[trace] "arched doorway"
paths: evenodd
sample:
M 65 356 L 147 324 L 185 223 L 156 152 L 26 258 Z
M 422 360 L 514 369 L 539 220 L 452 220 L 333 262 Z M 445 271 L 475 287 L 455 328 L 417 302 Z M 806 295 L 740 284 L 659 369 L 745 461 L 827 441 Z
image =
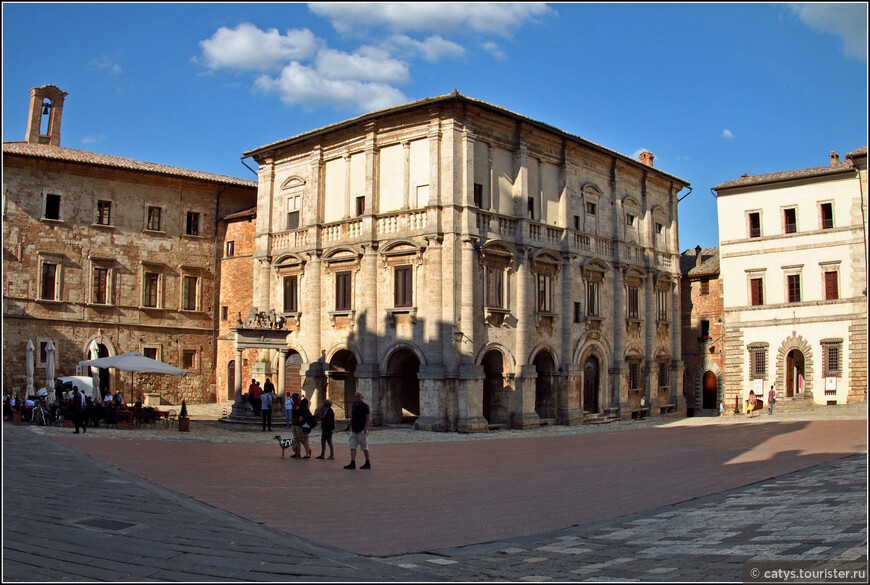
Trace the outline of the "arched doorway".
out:
M 301 393 L 302 389 L 302 376 L 301 371 L 302 359 L 300 354 L 294 350 L 290 350 L 285 360 L 284 375 L 284 390 L 286 395 L 290 396 L 294 393 Z
M 584 364 L 582 405 L 584 412 L 595 413 L 599 412 L 598 396 L 599 392 L 600 367 L 598 359 L 593 355 L 588 358 Z
M 540 419 L 555 419 L 556 414 L 555 371 L 555 363 L 553 357 L 546 351 L 541 351 L 536 356 L 533 362 L 537 372 L 535 399 L 535 411 Z
M 418 376 L 420 361 L 414 352 L 408 349 L 400 349 L 393 353 L 387 363 L 385 375 L 386 390 L 385 395 L 384 420 L 385 424 L 396 424 L 404 422 L 413 422 L 420 414 L 420 393 Z
M 508 397 L 505 386 L 504 373 L 504 356 L 499 350 L 491 350 L 486 353 L 481 362 L 484 369 L 483 400 L 483 416 L 490 425 L 508 424 L 510 418 Z
M 231 401 L 235 399 L 235 360 L 230 360 L 227 365 L 227 375 L 226 398 Z
M 800 350 L 794 349 L 787 354 L 785 375 L 786 379 L 786 397 L 792 397 L 799 393 L 803 392 L 804 380 L 804 371 L 805 363 L 803 354 Z
M 352 352 L 347 350 L 340 350 L 330 359 L 327 382 L 326 397 L 332 400 L 336 418 L 349 418 L 356 391 L 356 386 L 354 373 L 357 364 L 357 360 Z
M 706 371 L 703 376 L 702 381 L 702 409 L 714 409 L 717 407 L 718 381 L 715 373 L 711 371 Z

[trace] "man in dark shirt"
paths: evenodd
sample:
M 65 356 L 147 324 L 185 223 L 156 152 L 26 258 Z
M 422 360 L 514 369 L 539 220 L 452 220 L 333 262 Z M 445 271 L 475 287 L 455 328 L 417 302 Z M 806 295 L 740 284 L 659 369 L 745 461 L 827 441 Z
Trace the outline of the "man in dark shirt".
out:
M 367 435 L 370 422 L 370 408 L 363 400 L 363 394 L 357 391 L 351 413 L 348 430 L 350 431 L 349 443 L 351 454 L 351 461 L 344 469 L 356 469 L 356 465 L 355 461 L 357 448 L 362 449 L 366 461 L 359 469 L 371 469 L 367 441 Z

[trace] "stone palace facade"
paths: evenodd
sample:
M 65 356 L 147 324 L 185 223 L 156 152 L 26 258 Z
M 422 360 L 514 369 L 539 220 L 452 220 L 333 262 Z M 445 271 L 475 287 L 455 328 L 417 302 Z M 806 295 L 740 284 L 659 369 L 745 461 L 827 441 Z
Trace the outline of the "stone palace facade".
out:
M 655 168 L 647 151 L 636 160 L 505 109 L 455 93 L 368 114 L 245 152 L 259 165 L 256 217 L 249 261 L 253 294 L 249 310 L 226 310 L 223 339 L 233 348 L 219 354 L 216 372 L 239 402 L 248 380 L 242 378 L 242 364 L 262 359 L 280 392 L 302 389 L 316 406 L 329 397 L 341 418 L 356 391 L 362 391 L 372 407 L 374 425 L 414 420 L 418 429 L 473 432 L 502 427 L 526 428 L 544 424 L 575 424 L 603 416 L 628 418 L 639 411 L 642 397 L 654 417 L 665 411 L 685 413 L 682 383 L 677 195 L 689 183 Z

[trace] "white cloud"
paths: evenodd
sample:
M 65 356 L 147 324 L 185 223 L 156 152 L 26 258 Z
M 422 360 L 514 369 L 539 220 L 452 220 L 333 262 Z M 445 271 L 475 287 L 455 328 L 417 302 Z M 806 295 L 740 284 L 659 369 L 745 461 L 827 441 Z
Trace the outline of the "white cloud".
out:
M 445 39 L 439 35 L 431 36 L 421 41 L 409 37 L 405 35 L 396 35 L 388 38 L 387 45 L 393 48 L 407 52 L 415 55 L 419 54 L 427 61 L 434 62 L 442 58 L 457 58 L 463 56 L 466 51 L 464 47 L 452 41 Z
M 721 138 L 728 139 L 733 139 L 734 137 L 733 133 L 728 129 L 724 129 L 722 133 Z
M 100 58 L 94 59 L 89 62 L 89 65 L 94 68 L 101 69 L 109 69 L 113 73 L 118 74 L 122 72 L 122 69 L 120 65 L 107 57 L 102 57 Z
M 402 92 L 384 83 L 353 80 L 333 79 L 312 68 L 293 62 L 286 66 L 275 80 L 266 75 L 261 76 L 255 81 L 255 86 L 262 91 L 277 91 L 284 103 L 295 104 L 316 104 L 327 103 L 342 107 L 362 108 L 365 112 L 384 108 L 403 103 L 408 101 Z
M 815 30 L 833 34 L 839 36 L 843 43 L 843 51 L 847 56 L 867 61 L 867 25 L 868 19 L 867 4 L 863 3 L 837 3 L 795 4 L 791 5 L 791 9 L 806 25 Z
M 102 134 L 97 136 L 89 136 L 82 139 L 82 143 L 86 144 L 90 144 L 102 142 L 105 140 L 105 136 L 106 135 Z
M 497 43 L 491 41 L 487 41 L 480 44 L 483 49 L 492 55 L 499 60 L 504 60 L 506 56 Z
M 329 19 L 337 31 L 344 33 L 356 31 L 361 28 L 382 26 L 395 31 L 454 31 L 459 27 L 467 27 L 478 32 L 487 32 L 507 36 L 526 22 L 554 12 L 548 5 L 539 3 L 516 4 L 510 3 L 455 3 L 417 2 L 413 3 L 325 3 L 309 4 L 309 8 L 313 13 Z
M 264 31 L 249 23 L 241 23 L 234 29 L 223 27 L 219 28 L 212 37 L 199 43 L 202 48 L 204 65 L 212 69 L 225 67 L 250 70 L 264 70 L 279 66 L 287 61 L 307 59 L 315 54 L 317 47 L 317 40 L 313 33 L 306 29 L 290 29 L 282 36 L 276 28 Z
M 410 78 L 408 67 L 405 63 L 391 57 L 388 52 L 372 47 L 365 46 L 359 48 L 356 53 L 351 54 L 329 49 L 321 50 L 316 57 L 316 66 L 319 73 L 329 78 L 339 80 L 357 80 L 370 82 L 399 83 L 407 82 Z

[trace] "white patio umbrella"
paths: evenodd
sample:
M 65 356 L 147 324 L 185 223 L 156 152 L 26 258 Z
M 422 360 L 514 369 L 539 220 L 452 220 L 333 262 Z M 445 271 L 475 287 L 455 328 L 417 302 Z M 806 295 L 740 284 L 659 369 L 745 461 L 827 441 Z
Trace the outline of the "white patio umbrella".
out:
M 26 387 L 24 399 L 33 393 L 34 389 L 34 369 L 35 365 L 34 356 L 34 346 L 31 340 L 28 340 L 26 348 Z
M 90 360 L 86 360 L 79 362 L 79 366 L 93 366 L 103 368 L 114 368 L 118 370 L 133 372 L 135 377 L 135 372 L 140 372 L 162 374 L 183 377 L 188 373 L 187 371 L 165 363 L 147 357 L 138 352 L 129 352 L 121 355 L 112 356 Z M 131 386 L 131 400 L 132 398 L 132 388 Z
M 90 372 L 93 382 L 93 386 L 97 391 L 94 400 L 100 400 L 99 383 L 99 368 L 95 366 L 90 366 Z M 92 360 L 99 358 L 99 348 L 95 339 L 90 342 L 88 349 L 89 353 L 89 358 Z
M 56 362 L 56 350 L 54 345 L 50 339 L 46 346 L 46 359 L 45 364 L 46 380 L 46 388 L 48 392 L 47 401 L 49 404 L 55 400 L 54 389 L 55 368 Z

